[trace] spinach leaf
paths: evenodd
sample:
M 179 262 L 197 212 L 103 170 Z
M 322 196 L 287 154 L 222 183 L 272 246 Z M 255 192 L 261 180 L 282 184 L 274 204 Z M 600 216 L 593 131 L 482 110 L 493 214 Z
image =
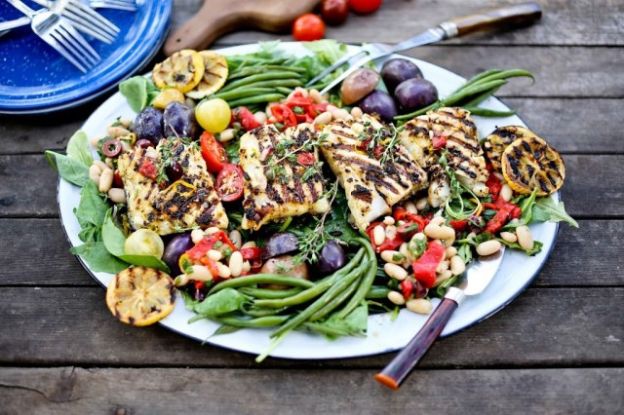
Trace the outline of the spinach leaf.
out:
M 170 270 L 166 263 L 160 259 L 154 256 L 142 255 L 127 255 L 125 254 L 118 257 L 120 259 L 132 265 L 145 267 L 157 269 L 170 274 Z
M 88 166 L 81 161 L 52 151 L 45 151 L 45 157 L 51 167 L 55 169 L 63 179 L 75 185 L 81 187 L 90 182 L 88 171 Z
M 247 299 L 245 296 L 236 290 L 231 288 L 227 288 L 209 296 L 202 302 L 194 306 L 194 311 L 199 314 L 206 317 L 214 317 L 232 312 L 238 310 Z
M 546 198 L 541 198 L 536 201 L 533 211 L 533 222 L 566 222 L 571 226 L 577 228 L 579 227 L 578 223 L 566 212 L 564 204 L 562 201 L 557 203 L 550 197 Z
M 74 211 L 78 221 L 83 229 L 87 228 L 91 225 L 94 225 L 98 230 L 103 225 L 106 213 L 109 208 L 105 200 L 100 195 L 97 185 L 90 180 L 82 187 L 80 201 L 78 206 Z
M 159 91 L 151 81 L 142 76 L 135 76 L 124 81 L 118 86 L 121 93 L 126 99 L 130 107 L 136 112 L 140 112 L 153 101 L 154 98 L 158 95 Z
M 88 167 L 93 163 L 93 159 L 90 150 L 90 146 L 87 134 L 83 131 L 79 129 L 69 140 L 67 146 L 67 156 L 73 159 L 81 162 Z
M 80 246 L 72 248 L 70 252 L 81 257 L 89 266 L 93 271 L 100 272 L 105 272 L 115 274 L 127 268 L 129 265 L 121 261 L 109 253 L 102 241 L 90 241 Z

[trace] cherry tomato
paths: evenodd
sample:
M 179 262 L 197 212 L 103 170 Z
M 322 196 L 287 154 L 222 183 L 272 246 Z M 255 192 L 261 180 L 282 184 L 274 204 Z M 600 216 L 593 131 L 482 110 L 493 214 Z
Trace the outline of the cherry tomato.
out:
M 223 168 L 219 173 L 216 180 L 216 191 L 222 201 L 231 202 L 239 199 L 243 195 L 244 183 L 244 177 L 242 169 L 238 165 L 232 164 L 225 164 Z
M 222 170 L 224 166 L 228 161 L 227 155 L 222 145 L 218 142 L 212 134 L 206 131 L 200 136 L 200 142 L 202 155 L 207 165 L 208 172 L 209 171 L 216 174 Z
M 311 13 L 307 13 L 297 18 L 293 25 L 293 37 L 299 41 L 315 41 L 323 38 L 325 33 L 325 25 L 319 16 Z
M 249 131 L 261 126 L 261 125 L 257 120 L 252 112 L 248 108 L 244 107 L 238 107 L 233 110 L 233 116 L 234 120 L 240 123 L 245 131 Z
M 222 99 L 216 98 L 203 101 L 195 107 L 195 115 L 197 121 L 203 129 L 211 133 L 218 133 L 226 129 L 230 122 L 232 114 L 228 103 Z
M 347 0 L 323 0 L 321 4 L 321 13 L 323 20 L 327 23 L 331 25 L 339 25 L 345 22 L 348 16 L 349 9 Z
M 367 14 L 372 13 L 379 9 L 382 3 L 382 0 L 349 0 L 349 6 L 351 10 L 357 13 L 362 14 Z
M 297 155 L 297 161 L 300 165 L 305 166 L 313 166 L 316 161 L 314 154 L 309 152 L 302 152 L 298 154 Z

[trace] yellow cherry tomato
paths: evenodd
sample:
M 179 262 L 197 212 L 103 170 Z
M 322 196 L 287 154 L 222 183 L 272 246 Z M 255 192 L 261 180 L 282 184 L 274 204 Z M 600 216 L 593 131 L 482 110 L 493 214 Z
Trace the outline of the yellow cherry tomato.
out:
M 215 98 L 200 102 L 195 109 L 195 114 L 197 121 L 202 128 L 207 131 L 214 134 L 224 131 L 229 125 L 231 118 L 231 110 L 228 104 L 224 99 Z

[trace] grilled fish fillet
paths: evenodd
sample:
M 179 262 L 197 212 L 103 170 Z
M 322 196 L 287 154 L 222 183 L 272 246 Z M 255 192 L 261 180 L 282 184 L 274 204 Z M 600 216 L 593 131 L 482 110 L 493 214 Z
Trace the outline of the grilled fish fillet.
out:
M 208 172 L 199 148 L 196 144 L 186 144 L 179 139 L 160 140 L 158 147 L 145 149 L 135 147 L 131 152 L 121 155 L 118 160 L 118 168 L 123 182 L 127 200 L 129 223 L 135 229 L 149 228 L 161 235 L 166 235 L 197 227 L 205 228 L 214 226 L 224 229 L 228 227 L 228 219 L 219 198 L 214 189 L 212 178 Z M 141 173 L 141 167 L 145 164 L 153 164 L 157 170 L 164 162 L 178 162 L 183 167 L 183 176 L 163 189 L 159 186 L 158 178 L 151 178 Z
M 396 141 L 392 151 L 392 156 L 383 161 L 378 155 L 393 138 L 393 129 L 381 123 L 372 117 L 365 115 L 359 120 L 337 121 L 329 124 L 323 129 L 321 144 L 322 153 L 345 191 L 350 211 L 358 228 L 364 231 L 374 219 L 391 212 L 393 206 L 427 185 L 426 173 L 412 157 L 406 148 Z
M 318 214 L 327 212 L 330 204 L 325 194 L 316 147 L 318 135 L 311 124 L 300 124 L 281 133 L 272 125 L 266 125 L 246 133 L 240 140 L 240 165 L 244 172 L 245 178 L 242 229 L 257 230 L 266 223 L 307 213 Z

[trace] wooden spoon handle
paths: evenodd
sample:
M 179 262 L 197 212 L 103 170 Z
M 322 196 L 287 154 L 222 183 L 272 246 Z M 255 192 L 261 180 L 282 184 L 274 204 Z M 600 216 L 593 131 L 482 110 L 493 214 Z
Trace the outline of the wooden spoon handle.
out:
M 441 26 L 450 24 L 455 26 L 457 30 L 456 35 L 461 36 L 480 31 L 486 31 L 508 29 L 519 27 L 527 26 L 539 20 L 542 15 L 542 10 L 540 5 L 535 2 L 526 2 L 485 11 L 471 15 L 453 19 Z

